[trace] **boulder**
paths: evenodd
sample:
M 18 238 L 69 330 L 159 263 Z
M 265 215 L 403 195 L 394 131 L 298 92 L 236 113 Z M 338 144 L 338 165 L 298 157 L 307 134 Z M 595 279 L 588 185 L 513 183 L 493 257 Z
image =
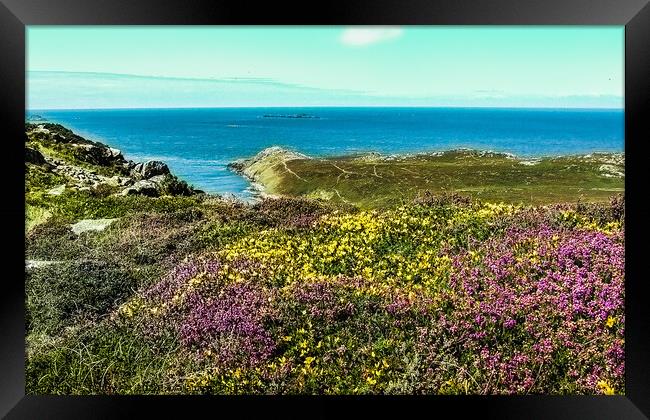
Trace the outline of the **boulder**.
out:
M 160 187 L 161 189 L 164 184 L 167 178 L 167 175 L 157 175 L 148 179 L 148 181 L 150 181 L 154 183 Z
M 157 182 L 150 180 L 141 180 L 134 183 L 133 185 L 122 190 L 121 195 L 143 195 L 151 197 L 158 197 L 160 194 L 160 186 Z
M 113 159 L 123 160 L 122 152 L 118 149 L 109 147 L 108 149 L 107 147 L 107 154 Z
M 144 164 L 142 162 L 138 162 L 140 163 L 137 163 L 132 167 L 130 172 L 132 176 L 138 179 L 142 178 L 142 169 Z
M 164 162 L 158 161 L 147 161 L 142 165 L 140 173 L 144 179 L 149 179 L 156 176 L 166 175 L 170 173 L 168 166 Z
M 51 195 L 61 195 L 65 191 L 66 187 L 65 183 L 49 190 L 47 193 Z
M 73 232 L 78 235 L 83 232 L 90 231 L 101 231 L 103 230 L 117 219 L 114 218 L 110 219 L 88 219 L 82 220 L 76 223 L 71 226 Z
M 25 149 L 25 161 L 26 163 L 30 163 L 38 165 L 47 165 L 47 161 L 46 161 L 44 156 L 37 150 L 27 147 Z
M 121 163 L 124 159 L 120 151 L 117 149 L 92 144 L 72 143 L 71 146 L 74 147 L 78 157 L 86 162 L 103 166 L 108 166 L 117 163 Z
M 109 185 L 114 186 L 126 186 L 130 185 L 134 182 L 131 178 L 127 177 L 121 177 L 117 175 L 114 176 L 109 178 L 104 181 Z
M 57 264 L 61 263 L 61 261 L 49 260 L 25 260 L 25 267 L 27 271 L 41 268 L 46 267 L 50 265 Z

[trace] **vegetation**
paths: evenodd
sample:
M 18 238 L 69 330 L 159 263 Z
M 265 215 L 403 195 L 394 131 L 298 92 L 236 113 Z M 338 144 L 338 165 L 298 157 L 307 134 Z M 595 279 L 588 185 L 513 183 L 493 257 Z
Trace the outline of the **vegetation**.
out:
M 181 188 L 163 196 L 122 195 L 109 185 L 84 190 L 66 189 L 58 195 L 47 192 L 66 179 L 42 166 L 26 164 L 26 260 L 41 263 L 26 270 L 26 347 L 27 392 L 35 394 L 159 394 L 199 393 L 436 394 L 624 394 L 624 197 L 602 190 L 623 187 L 620 178 L 595 176 L 601 165 L 619 164 L 588 161 L 560 172 L 574 157 L 523 166 L 504 156 L 488 156 L 481 177 L 469 178 L 483 158 L 440 156 L 373 163 L 353 157 L 329 162 L 296 158 L 284 163 L 296 174 L 278 172 L 281 180 L 294 178 L 301 182 L 279 183 L 289 195 L 248 204 L 203 194 L 184 196 Z M 81 219 L 116 218 L 107 228 L 75 234 L 70 226 Z M 526 176 L 535 199 L 522 202 L 526 195 L 513 189 L 517 172 Z M 438 173 L 458 171 L 458 178 L 444 183 L 431 176 L 434 165 Z M 442 186 L 462 185 L 476 193 L 442 192 Z M 369 180 L 341 170 L 332 178 L 333 163 L 348 172 L 373 173 Z M 306 197 L 335 187 L 342 199 L 327 193 L 320 199 Z M 497 168 L 510 171 L 509 181 L 491 173 Z M 587 201 L 568 196 L 581 187 Z M 558 199 L 558 203 L 540 206 L 539 202 Z M 419 165 L 418 176 L 406 173 Z
M 329 199 L 335 201 L 355 204 L 363 208 L 384 208 L 407 203 L 423 191 L 438 193 L 458 193 L 491 202 L 546 204 L 562 202 L 591 201 L 605 202 L 614 194 L 622 192 L 624 187 L 623 155 L 611 154 L 599 154 L 546 158 L 527 160 L 504 154 L 466 150 L 458 150 L 441 153 L 390 157 L 375 155 L 318 159 L 298 158 L 292 152 L 260 154 L 258 159 L 236 168 L 252 177 L 263 185 L 266 193 Z

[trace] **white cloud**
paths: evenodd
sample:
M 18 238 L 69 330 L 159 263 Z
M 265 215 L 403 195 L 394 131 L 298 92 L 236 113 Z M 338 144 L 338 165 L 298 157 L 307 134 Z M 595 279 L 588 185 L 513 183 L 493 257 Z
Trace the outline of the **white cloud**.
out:
M 403 35 L 403 30 L 398 27 L 357 27 L 345 29 L 343 32 L 340 39 L 343 44 L 350 46 L 363 46 L 398 38 Z

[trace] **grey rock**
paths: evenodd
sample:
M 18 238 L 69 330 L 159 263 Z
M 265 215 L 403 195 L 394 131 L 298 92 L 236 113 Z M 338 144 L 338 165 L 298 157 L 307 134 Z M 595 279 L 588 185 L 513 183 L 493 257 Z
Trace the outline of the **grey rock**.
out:
M 81 233 L 88 231 L 102 231 L 117 219 L 113 218 L 114 219 L 88 219 L 82 220 L 72 225 L 71 226 L 73 232 L 78 235 Z
M 143 195 L 151 197 L 158 197 L 160 194 L 160 184 L 151 180 L 141 180 L 134 183 L 133 185 L 122 190 L 121 195 Z
M 119 159 L 121 160 L 123 158 L 122 153 L 119 149 L 109 147 L 108 149 L 107 147 L 107 153 L 111 158 L 115 159 Z
M 63 184 L 49 190 L 48 193 L 48 194 L 53 195 L 61 195 L 65 190 L 66 186 L 67 185 Z
M 81 156 L 83 160 L 97 165 L 106 166 L 121 162 L 124 159 L 120 150 L 103 146 L 99 146 L 94 144 L 72 143 L 70 145 L 76 149 Z
M 48 260 L 25 260 L 25 264 L 26 270 L 31 270 L 40 268 L 45 267 L 51 265 L 60 263 L 60 261 Z
M 142 177 L 142 170 L 144 163 L 140 162 L 132 166 L 130 170 L 130 175 L 133 177 L 137 179 L 141 179 Z
M 157 175 L 148 179 L 148 181 L 150 181 L 154 183 L 159 186 L 162 186 L 165 181 L 167 177 L 166 175 Z
M 140 172 L 144 179 L 148 179 L 156 176 L 169 174 L 170 172 L 169 168 L 164 162 L 158 161 L 148 161 L 143 164 Z

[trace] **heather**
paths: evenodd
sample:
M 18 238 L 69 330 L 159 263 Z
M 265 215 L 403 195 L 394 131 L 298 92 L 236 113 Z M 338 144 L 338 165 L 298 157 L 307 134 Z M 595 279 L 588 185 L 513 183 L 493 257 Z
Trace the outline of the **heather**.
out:
M 557 159 L 524 166 L 503 155 L 455 153 L 393 161 L 352 158 L 328 162 L 299 158 L 287 162 L 285 177 L 332 178 L 319 169 L 336 170 L 336 190 L 295 191 L 279 196 L 260 196 L 253 204 L 198 192 L 167 173 L 153 193 L 143 173 L 166 168 L 161 162 L 135 164 L 99 143 L 91 143 L 60 126 L 29 127 L 25 217 L 26 391 L 38 394 L 625 394 L 624 197 L 610 194 L 622 180 L 600 170 L 606 157 Z M 417 194 L 392 181 L 411 182 L 407 176 L 388 177 L 387 168 L 400 172 L 409 161 L 425 172 L 430 165 L 447 172 L 456 167 L 464 183 L 471 172 L 465 165 L 484 165 L 492 183 L 499 177 L 494 168 L 507 169 L 512 176 L 494 190 L 494 184 L 472 194 L 444 193 L 421 177 Z M 547 177 L 577 159 L 565 175 L 584 187 L 597 176 L 602 188 L 586 190 L 586 199 L 567 199 L 575 184 L 536 185 L 511 193 L 515 176 Z M 353 172 L 375 167 L 372 183 L 362 184 Z M 255 162 L 258 171 L 275 176 L 268 166 Z M 81 221 L 92 228 L 81 231 L 72 229 Z
M 57 310 L 61 319 L 48 328 L 29 326 L 28 389 L 36 393 L 281 393 L 561 394 L 624 394 L 624 201 L 618 196 L 606 204 L 566 204 L 541 207 L 485 203 L 460 196 L 422 194 L 417 200 L 392 209 L 357 210 L 305 199 L 267 199 L 255 205 L 208 201 L 193 208 L 169 213 L 135 213 L 104 231 L 38 248 L 41 230 L 56 228 L 52 220 L 30 232 L 35 254 L 43 255 L 76 243 L 69 254 L 87 253 L 116 262 L 101 273 L 134 273 L 130 291 L 118 283 L 110 300 L 100 293 L 75 295 L 76 302 L 89 302 L 78 311 L 66 311 L 65 306 L 28 300 L 30 319 L 49 318 L 48 311 Z M 63 276 L 64 265 L 50 266 L 50 276 Z M 42 286 L 32 293 L 39 296 L 52 289 Z M 72 289 L 72 279 L 59 286 Z

